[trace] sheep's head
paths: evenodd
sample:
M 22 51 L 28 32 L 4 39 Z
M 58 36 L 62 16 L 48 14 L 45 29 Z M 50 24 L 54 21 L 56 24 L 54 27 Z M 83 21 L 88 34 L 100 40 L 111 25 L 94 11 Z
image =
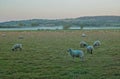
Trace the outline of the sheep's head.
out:
M 89 45 L 86 43 L 85 42 L 84 47 L 87 47 Z
M 13 51 L 16 49 L 12 48 L 12 52 Z
M 73 49 L 70 48 L 66 51 L 69 52 Z

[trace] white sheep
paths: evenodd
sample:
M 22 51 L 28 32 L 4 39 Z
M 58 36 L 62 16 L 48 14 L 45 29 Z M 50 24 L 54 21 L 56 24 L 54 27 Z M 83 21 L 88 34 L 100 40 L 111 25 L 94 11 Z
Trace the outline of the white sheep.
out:
M 19 39 L 23 39 L 24 38 L 21 34 L 18 38 Z
M 86 47 L 87 51 L 87 52 L 92 54 L 93 52 L 93 48 L 94 50 L 93 46 L 90 46 L 90 45 Z
M 95 47 L 97 47 L 101 45 L 101 42 L 98 40 L 94 42 L 93 45 Z
M 6 37 L 6 34 L 2 34 L 2 37 Z
M 84 56 L 84 52 L 81 50 L 77 50 L 69 49 L 67 50 L 73 58 L 74 60 L 74 57 L 80 57 L 83 62 Z
M 85 42 L 85 41 L 81 41 L 80 43 L 80 47 L 85 47 L 89 45 Z
M 14 46 L 13 44 L 12 51 L 17 51 L 18 48 L 21 52 L 22 48 L 22 44 L 15 44 Z
M 82 37 L 86 37 L 87 35 L 83 33 L 82 36 Z

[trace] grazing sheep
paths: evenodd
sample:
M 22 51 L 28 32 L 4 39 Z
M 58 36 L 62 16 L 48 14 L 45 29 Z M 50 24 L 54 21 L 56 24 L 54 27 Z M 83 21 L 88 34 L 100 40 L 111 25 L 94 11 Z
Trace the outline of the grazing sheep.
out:
M 102 43 L 98 40 L 94 42 L 93 46 L 96 47 L 100 46 L 101 44 Z
M 87 48 L 86 48 L 88 53 L 92 53 L 91 54 L 93 53 L 93 48 L 94 50 L 93 46 L 87 46 Z
M 74 57 L 80 57 L 83 62 L 83 60 L 84 54 L 82 50 L 78 50 L 68 49 L 68 51 L 73 58 L 74 60 Z
M 22 44 L 15 44 L 14 46 L 13 44 L 12 51 L 17 51 L 18 48 L 21 52 L 22 48 Z
M 85 47 L 89 45 L 86 43 L 87 42 L 82 41 L 80 43 L 80 47 Z
M 22 35 L 17 38 L 19 39 L 23 39 L 24 37 Z
M 86 37 L 86 33 L 85 35 L 83 32 L 82 37 Z
M 6 37 L 6 34 L 2 34 L 2 37 Z

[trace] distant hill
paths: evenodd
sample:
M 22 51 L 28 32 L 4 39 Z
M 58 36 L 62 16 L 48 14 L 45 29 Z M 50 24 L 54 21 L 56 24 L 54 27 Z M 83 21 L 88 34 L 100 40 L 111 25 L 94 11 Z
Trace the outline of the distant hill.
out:
M 38 27 L 45 26 L 77 26 L 90 27 L 94 27 L 92 26 L 99 27 L 115 27 L 113 26 L 118 27 L 120 27 L 120 16 L 85 16 L 87 17 L 82 17 L 67 19 L 58 19 L 54 20 L 42 19 L 36 19 L 26 20 L 14 21 L 4 22 L 0 23 L 0 28 L 4 28 L 19 27 L 36 27 L 40 26 Z

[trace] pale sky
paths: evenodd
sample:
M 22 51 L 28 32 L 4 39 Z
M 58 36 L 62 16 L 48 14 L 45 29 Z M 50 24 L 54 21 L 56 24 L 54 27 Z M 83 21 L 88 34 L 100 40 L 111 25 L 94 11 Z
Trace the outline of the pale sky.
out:
M 53 19 L 70 18 L 74 18 L 84 16 L 96 16 L 107 15 L 111 15 L 120 16 L 120 0 L 0 0 L 0 22 L 7 21 L 16 20 L 33 19 Z

